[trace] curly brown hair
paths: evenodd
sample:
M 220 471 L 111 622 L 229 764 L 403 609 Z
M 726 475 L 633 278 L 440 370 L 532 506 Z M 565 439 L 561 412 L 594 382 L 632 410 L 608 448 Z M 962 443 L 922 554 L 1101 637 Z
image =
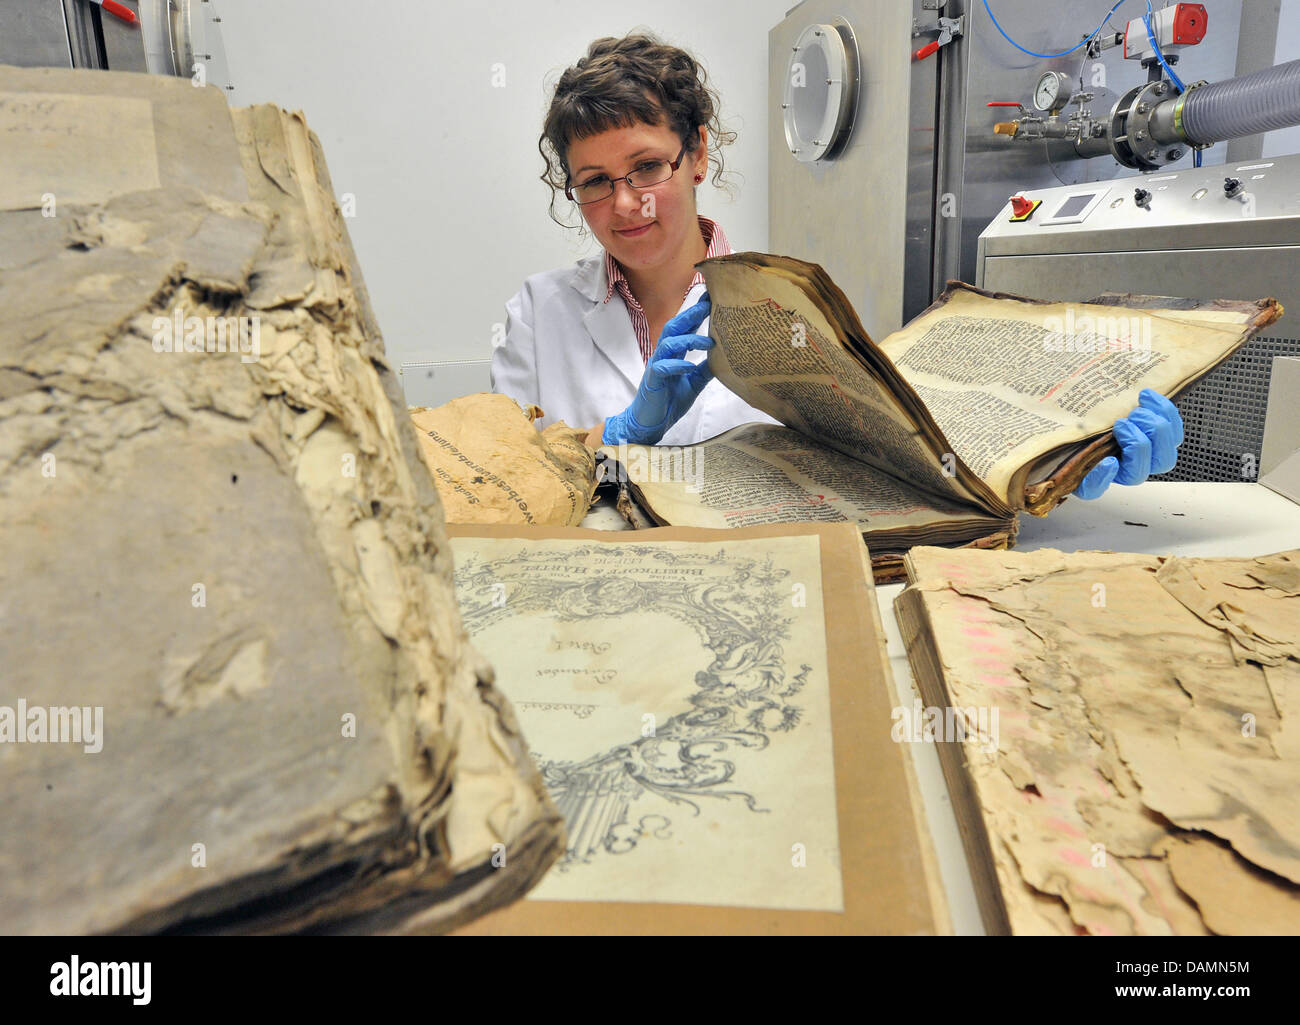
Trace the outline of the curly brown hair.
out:
M 569 183 L 567 158 L 570 143 L 618 127 L 631 127 L 639 123 L 671 127 L 693 155 L 699 148 L 698 126 L 705 125 L 713 143 L 708 161 L 715 166 L 713 184 L 727 187 L 720 147 L 734 141 L 737 133 L 723 130 L 718 116 L 719 100 L 715 90 L 708 87 L 705 69 L 692 55 L 645 32 L 620 38 L 603 37 L 592 42 L 585 56 L 563 72 L 556 83 L 538 146 L 546 166 L 540 178 L 551 190 L 549 214 L 559 225 L 584 231 L 582 224 L 566 224 L 556 213 L 556 201 Z

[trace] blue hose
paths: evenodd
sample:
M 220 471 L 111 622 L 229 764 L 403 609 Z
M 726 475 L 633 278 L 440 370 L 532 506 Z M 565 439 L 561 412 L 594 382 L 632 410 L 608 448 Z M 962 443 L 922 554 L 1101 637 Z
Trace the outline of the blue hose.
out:
M 1152 46 L 1158 61 L 1180 94 L 1185 92 L 1185 86 L 1167 62 L 1155 37 L 1150 20 L 1153 15 L 1150 0 L 1146 0 L 1147 4 L 1147 12 L 1142 18 L 1147 31 L 1148 38 Z
M 1065 56 L 1086 45 L 1101 32 L 1115 12 L 1126 0 L 1119 0 L 1114 4 L 1101 24 L 1095 31 L 1074 46 L 1066 50 L 1054 53 L 1040 53 L 1029 50 L 1014 41 L 1001 27 L 991 9 L 987 0 L 982 1 L 992 24 L 1007 42 L 1020 51 L 1034 57 L 1044 59 Z

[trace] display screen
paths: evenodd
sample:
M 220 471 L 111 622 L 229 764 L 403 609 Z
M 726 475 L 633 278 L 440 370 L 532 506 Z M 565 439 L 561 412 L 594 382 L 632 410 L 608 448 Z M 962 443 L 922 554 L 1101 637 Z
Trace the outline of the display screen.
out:
M 1057 210 L 1053 216 L 1054 218 L 1069 217 L 1079 214 L 1097 194 L 1095 193 L 1070 195 Z

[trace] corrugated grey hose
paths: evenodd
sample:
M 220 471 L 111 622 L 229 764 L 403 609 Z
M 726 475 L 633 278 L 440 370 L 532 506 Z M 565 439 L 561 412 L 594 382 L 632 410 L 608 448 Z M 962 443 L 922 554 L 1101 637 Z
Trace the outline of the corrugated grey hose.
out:
M 1199 87 L 1187 93 L 1182 115 L 1182 128 L 1190 142 L 1203 144 L 1236 138 L 1300 124 L 1300 59 L 1236 78 Z

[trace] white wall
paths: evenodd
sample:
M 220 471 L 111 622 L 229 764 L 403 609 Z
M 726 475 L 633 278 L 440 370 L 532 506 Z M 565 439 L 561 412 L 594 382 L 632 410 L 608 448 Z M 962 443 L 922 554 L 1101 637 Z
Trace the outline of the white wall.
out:
M 768 30 L 781 21 L 794 0 L 657 0 L 654 4 L 627 2 L 561 3 L 557 0 L 496 0 L 462 6 L 435 2 L 359 3 L 352 0 L 216 0 L 237 105 L 267 102 L 302 111 L 322 141 L 337 194 L 354 193 L 357 213 L 348 224 L 393 365 L 416 360 L 480 360 L 490 358 L 493 325 L 504 321 L 504 305 L 529 274 L 570 263 L 597 248 L 590 238 L 582 245 L 547 217 L 548 189 L 537 179 L 543 167 L 537 144 L 546 105 L 545 86 L 582 55 L 591 39 L 644 27 L 697 55 L 721 95 L 724 126 L 739 133 L 736 143 L 723 151 L 737 192 L 734 201 L 708 179 L 699 192 L 701 213 L 720 219 L 735 249 L 767 249 L 766 99 Z M 505 88 L 493 87 L 493 64 L 504 65 Z
M 461 8 L 437 0 L 359 3 L 354 0 L 217 0 L 237 105 L 269 101 L 304 112 L 323 143 L 337 192 L 355 194 L 358 212 L 349 225 L 392 363 L 489 359 L 494 326 L 504 321 L 503 305 L 528 274 L 573 262 L 596 247 L 554 224 L 546 214 L 548 191 L 537 178 L 543 166 L 536 145 L 545 109 L 547 83 L 582 55 L 591 39 L 645 27 L 700 57 L 721 95 L 724 124 L 739 135 L 725 153 L 736 191 L 734 200 L 707 181 L 699 190 L 701 211 L 722 221 L 735 248 L 767 251 L 766 95 L 768 30 L 783 19 L 796 0 L 685 0 L 570 2 L 555 0 L 494 0 Z M 488 386 L 482 365 L 443 373 L 437 382 L 405 382 L 411 401 L 435 401 Z M 1281 4 L 1275 63 L 1300 57 L 1300 0 L 1264 0 Z M 1264 156 L 1300 151 L 1300 127 L 1267 134 Z M 505 88 L 492 87 L 493 65 L 504 65 Z M 1225 22 L 1219 31 L 1236 33 L 1237 25 Z
M 1273 63 L 1278 64 L 1300 59 L 1300 0 L 1281 0 L 1279 11 L 1277 46 Z M 1267 133 L 1264 137 L 1262 155 L 1266 157 L 1300 153 L 1300 125 Z

